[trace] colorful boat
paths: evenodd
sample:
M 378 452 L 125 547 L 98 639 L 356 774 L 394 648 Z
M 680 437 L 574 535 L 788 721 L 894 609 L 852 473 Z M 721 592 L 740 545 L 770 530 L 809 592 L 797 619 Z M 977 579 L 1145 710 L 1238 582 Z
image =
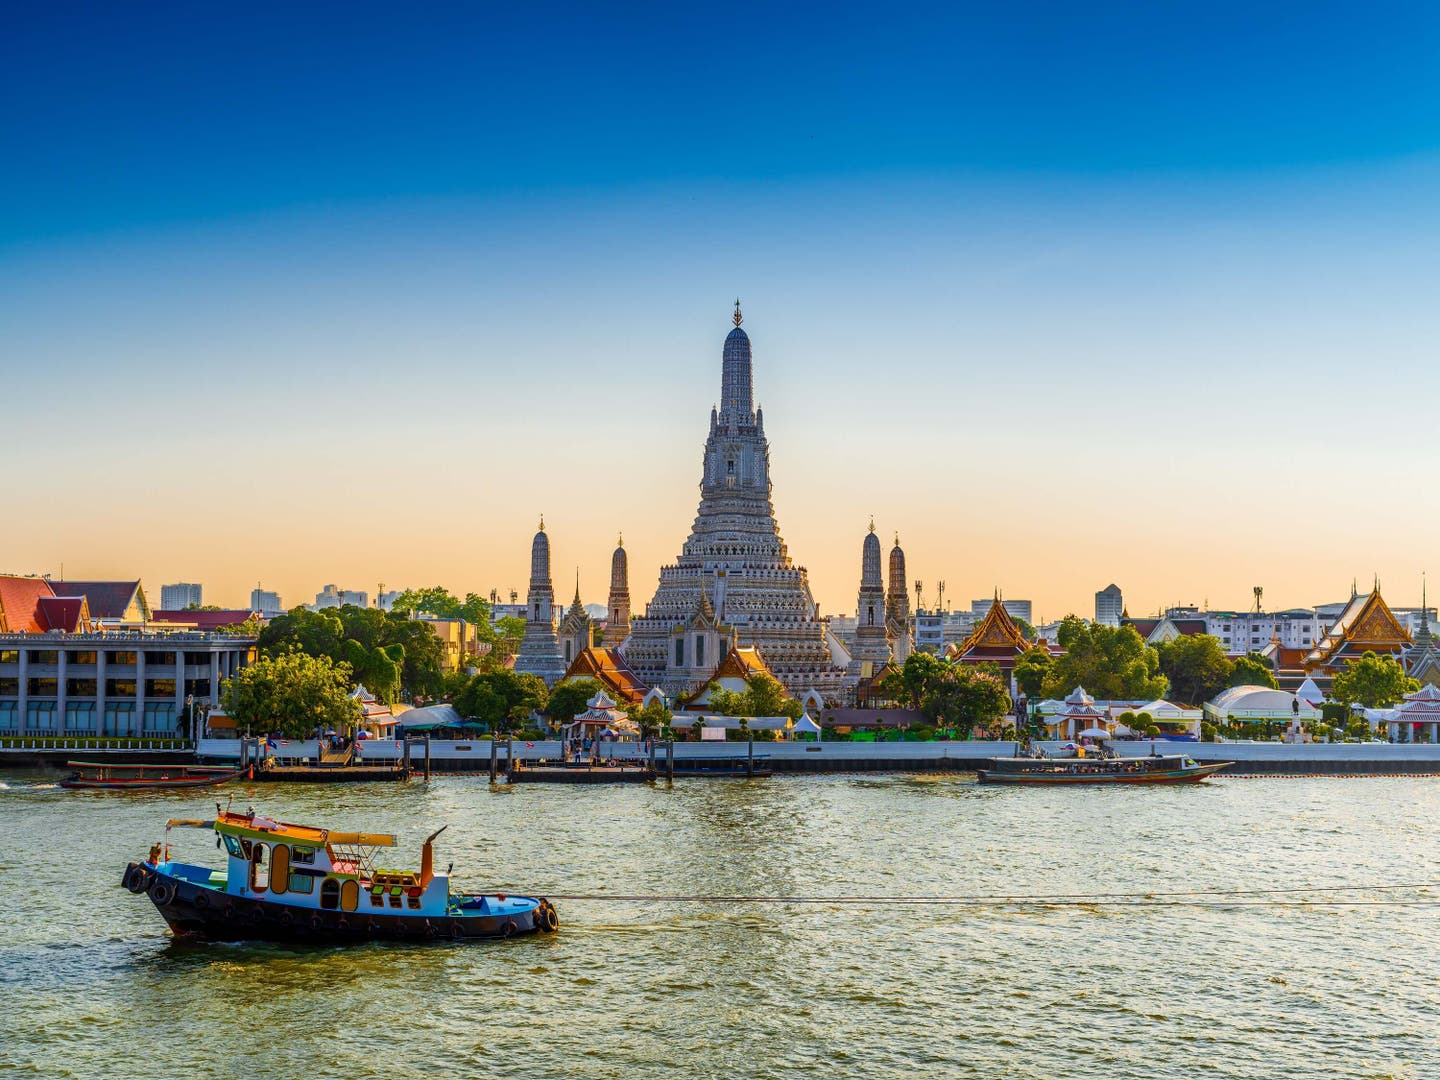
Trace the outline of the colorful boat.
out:
M 434 872 L 433 845 L 443 828 L 424 841 L 419 871 L 377 867 L 376 854 L 396 844 L 393 835 L 344 832 L 274 821 L 253 812 L 235 813 L 218 809 L 214 821 L 172 820 L 166 823 L 166 840 L 153 846 L 145 862 L 128 864 L 121 883 L 134 894 L 146 893 L 176 935 L 217 940 L 264 940 L 331 944 L 383 939 L 418 941 L 508 937 L 558 928 L 558 915 L 548 899 L 522 896 L 467 894 L 452 891 L 449 875 Z M 169 830 L 178 827 L 213 830 L 228 856 L 223 871 L 171 860 Z
M 184 764 L 123 764 L 69 761 L 66 766 L 75 771 L 58 783 L 62 788 L 101 790 L 126 790 L 188 788 L 213 786 L 238 778 L 242 771 L 230 766 L 204 766 Z
M 1008 758 L 991 760 L 989 768 L 977 770 L 980 783 L 1005 784 L 1148 784 L 1196 782 L 1225 769 L 1231 762 L 1201 764 L 1186 756 L 1154 756 L 1131 758 Z

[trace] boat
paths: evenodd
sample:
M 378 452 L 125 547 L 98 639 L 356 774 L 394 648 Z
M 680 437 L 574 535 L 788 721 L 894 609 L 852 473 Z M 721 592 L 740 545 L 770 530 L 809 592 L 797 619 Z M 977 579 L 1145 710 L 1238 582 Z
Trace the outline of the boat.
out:
M 62 788 L 98 790 L 130 790 L 186 788 L 213 786 L 241 777 L 243 771 L 231 766 L 204 766 L 185 764 L 124 764 L 69 761 L 66 766 L 75 771 L 58 783 Z
M 218 808 L 214 820 L 171 819 L 166 825 L 165 840 L 154 845 L 145 861 L 127 865 L 121 884 L 133 894 L 146 894 L 177 936 L 221 941 L 258 940 L 298 943 L 340 944 L 382 939 L 421 941 L 496 938 L 557 930 L 559 922 L 554 906 L 543 897 L 453 892 L 449 874 L 434 871 L 433 844 L 444 828 L 424 840 L 419 871 L 377 866 L 377 854 L 396 845 L 389 834 L 345 832 L 272 820 L 252 810 L 239 814 Z M 228 857 L 222 871 L 171 859 L 169 833 L 172 828 L 212 829 Z
M 1201 764 L 1186 756 L 1150 756 L 1146 757 L 1026 758 L 994 758 L 986 769 L 976 770 L 980 783 L 1025 784 L 1148 784 L 1197 782 L 1226 768 L 1231 762 Z

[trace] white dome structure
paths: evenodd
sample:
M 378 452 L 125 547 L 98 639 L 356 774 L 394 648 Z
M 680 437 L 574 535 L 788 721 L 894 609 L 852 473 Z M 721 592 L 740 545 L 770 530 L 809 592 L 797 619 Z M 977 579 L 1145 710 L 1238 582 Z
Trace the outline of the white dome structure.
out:
M 1232 717 L 1239 721 L 1264 722 L 1289 722 L 1293 720 L 1317 720 L 1321 714 L 1312 704 L 1295 694 L 1269 687 L 1247 685 L 1229 688 L 1203 706 L 1207 718 L 1222 722 Z

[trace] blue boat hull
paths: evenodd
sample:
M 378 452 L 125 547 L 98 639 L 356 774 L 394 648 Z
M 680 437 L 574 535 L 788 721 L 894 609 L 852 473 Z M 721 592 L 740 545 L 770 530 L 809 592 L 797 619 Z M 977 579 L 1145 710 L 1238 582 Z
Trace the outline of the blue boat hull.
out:
M 348 944 L 379 940 L 397 940 L 410 942 L 500 939 L 551 930 L 558 924 L 553 907 L 543 898 L 509 897 L 511 910 L 493 914 L 482 912 L 436 916 L 363 911 L 317 910 L 251 897 L 238 897 L 145 867 L 150 877 L 145 892 L 176 935 L 216 941 L 259 940 L 300 944 Z M 516 901 L 529 901 L 519 910 L 513 910 Z M 131 869 L 127 867 L 126 880 L 131 880 Z

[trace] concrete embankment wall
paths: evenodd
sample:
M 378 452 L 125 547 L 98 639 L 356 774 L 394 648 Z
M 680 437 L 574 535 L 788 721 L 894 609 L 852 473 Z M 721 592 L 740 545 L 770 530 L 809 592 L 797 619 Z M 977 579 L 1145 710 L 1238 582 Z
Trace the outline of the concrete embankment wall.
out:
M 1156 740 L 1119 745 L 1125 755 L 1184 754 L 1202 762 L 1229 761 L 1233 775 L 1355 775 L 1440 774 L 1440 746 L 1405 744 L 1315 744 L 1241 743 L 1215 744 Z M 915 772 L 965 772 L 980 768 L 991 758 L 1012 756 L 1017 748 L 1014 742 L 890 742 L 754 743 L 755 760 L 777 773 Z M 491 744 L 486 740 L 433 740 L 430 748 L 433 770 L 442 773 L 487 771 Z M 710 759 L 744 759 L 748 746 L 740 742 L 712 743 L 680 742 L 674 748 L 676 763 Z M 557 759 L 562 751 L 558 740 L 514 741 L 517 760 Z M 372 763 L 398 760 L 404 753 L 394 742 L 366 743 L 363 758 Z M 616 743 L 603 745 L 604 756 L 636 761 L 647 756 L 638 744 Z M 200 753 L 207 758 L 239 755 L 235 741 L 218 740 L 201 743 Z M 316 755 L 314 742 L 281 747 L 279 753 L 301 757 Z M 423 759 L 419 744 L 412 744 L 412 763 L 418 767 Z M 497 755 L 503 767 L 506 746 L 502 741 Z M 1051 743 L 1046 747 L 1057 754 L 1063 744 Z M 661 764 L 663 749 L 657 747 L 657 764 Z

